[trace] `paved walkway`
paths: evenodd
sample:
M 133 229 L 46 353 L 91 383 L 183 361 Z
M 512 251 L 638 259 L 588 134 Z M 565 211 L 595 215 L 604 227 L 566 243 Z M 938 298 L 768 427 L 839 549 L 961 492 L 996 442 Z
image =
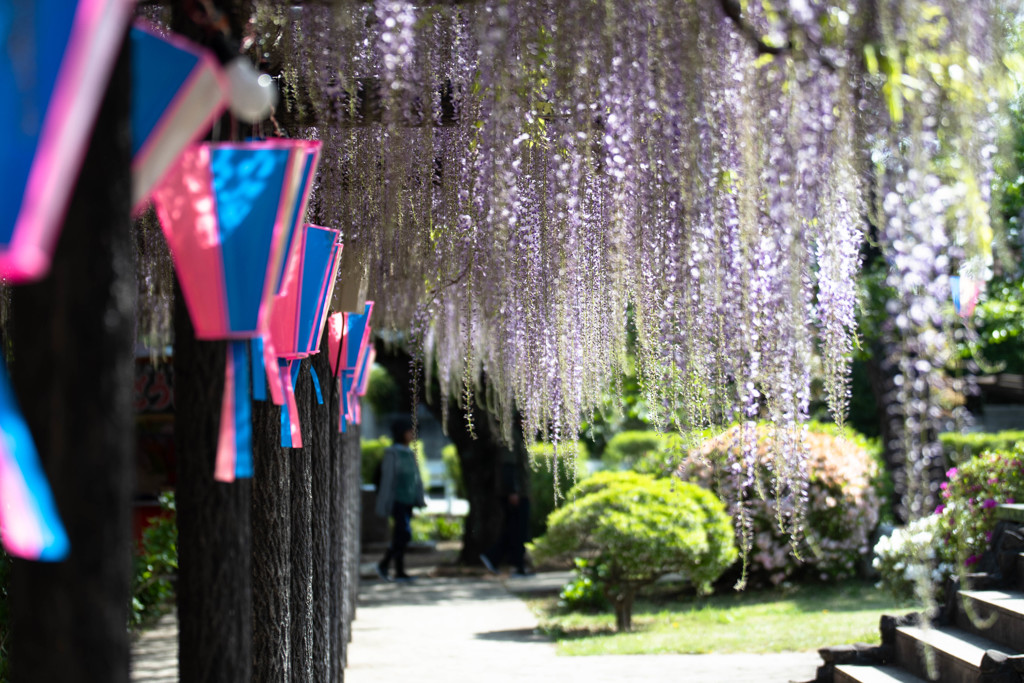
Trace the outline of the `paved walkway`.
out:
M 523 602 L 505 587 L 526 593 L 552 580 L 544 575 L 529 579 L 422 578 L 410 585 L 367 580 L 363 583 L 346 673 L 346 683 L 394 683 L 405 680 L 420 683 L 521 683 L 534 681 L 604 683 L 640 680 L 684 680 L 688 683 L 783 683 L 812 680 L 821 661 L 816 652 L 760 655 L 632 655 L 577 657 L 557 656 L 554 644 L 535 632 L 536 620 Z
M 607 683 L 641 680 L 686 681 L 690 683 L 785 683 L 812 680 L 820 660 L 816 652 L 757 655 L 633 655 L 577 657 L 557 656 L 554 644 L 535 631 L 536 619 L 516 593 L 547 592 L 565 583 L 567 572 L 520 579 L 478 578 L 420 578 L 411 584 L 385 583 L 375 579 L 363 579 L 345 678 L 346 683 L 476 683 L 572 682 Z M 177 623 L 172 613 L 141 635 L 133 646 L 132 681 L 136 683 L 177 683 L 176 641 Z

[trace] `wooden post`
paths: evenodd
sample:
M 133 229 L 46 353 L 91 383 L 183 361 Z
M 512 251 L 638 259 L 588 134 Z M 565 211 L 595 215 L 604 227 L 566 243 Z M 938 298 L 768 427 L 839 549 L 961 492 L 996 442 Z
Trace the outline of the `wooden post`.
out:
M 126 683 L 129 679 L 129 643 L 126 631 L 131 580 L 131 500 L 134 484 L 134 310 L 136 297 L 134 247 L 130 238 L 130 53 L 126 40 L 112 73 L 69 208 L 49 275 L 38 283 L 14 289 L 12 381 L 48 477 L 72 546 L 68 560 L 57 563 L 15 562 L 11 571 L 11 680 L 17 683 Z

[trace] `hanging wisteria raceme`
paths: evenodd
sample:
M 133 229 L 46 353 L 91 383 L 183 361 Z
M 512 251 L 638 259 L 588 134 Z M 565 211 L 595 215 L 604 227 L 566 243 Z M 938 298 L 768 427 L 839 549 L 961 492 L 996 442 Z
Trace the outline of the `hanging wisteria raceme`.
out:
M 769 420 L 776 428 L 773 494 L 782 499 L 780 526 L 799 530 L 806 488 L 802 422 L 808 417 L 816 375 L 833 415 L 841 421 L 848 401 L 847 367 L 855 341 L 856 281 L 864 235 L 873 223 L 889 261 L 894 339 L 898 339 L 905 449 L 911 469 L 923 474 L 932 453 L 926 442 L 946 389 L 937 378 L 949 359 L 949 275 L 986 276 L 991 238 L 988 215 L 999 98 L 999 29 L 1009 3 L 938 0 L 739 2 L 732 0 L 484 0 L 442 3 L 377 0 L 260 7 L 253 25 L 259 48 L 281 74 L 287 109 L 277 116 L 287 129 L 312 126 L 325 142 L 315 204 L 319 220 L 344 230 L 346 254 L 369 262 L 377 325 L 402 331 L 427 373 L 437 373 L 445 410 L 453 397 L 467 410 L 477 400 L 500 416 L 509 436 L 516 415 L 529 435 L 555 441 L 572 437 L 581 417 L 595 412 L 626 371 L 635 368 L 657 425 L 686 431 L 729 422 L 741 424 L 742 456 L 732 471 L 749 492 L 754 486 L 756 423 Z M 928 489 L 923 484 L 912 492 L 921 502 Z

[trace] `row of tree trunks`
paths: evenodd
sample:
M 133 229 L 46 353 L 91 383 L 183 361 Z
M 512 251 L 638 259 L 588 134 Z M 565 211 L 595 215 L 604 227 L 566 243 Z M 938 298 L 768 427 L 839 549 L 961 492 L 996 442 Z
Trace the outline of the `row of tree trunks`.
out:
M 72 545 L 68 560 L 57 563 L 14 562 L 11 581 L 11 680 L 20 683 L 127 683 L 129 676 L 128 610 L 131 578 L 131 508 L 134 456 L 134 414 L 133 410 L 135 273 L 130 227 L 130 53 L 125 41 L 112 73 L 66 217 L 50 272 L 41 282 L 15 288 L 13 295 L 14 326 L 9 330 L 13 353 L 12 380 Z
M 252 645 L 238 654 L 251 660 L 251 673 L 230 674 L 224 666 L 208 677 L 204 672 L 180 676 L 182 681 L 251 681 L 262 683 L 342 681 L 346 647 L 357 589 L 359 513 L 351 502 L 358 501 L 359 438 L 343 440 L 337 430 L 337 391 L 331 380 L 326 357 L 314 356 L 316 369 L 326 393 L 324 406 L 317 402 L 309 373 L 310 361 L 303 361 L 295 392 L 303 430 L 304 449 L 287 449 L 280 447 L 280 408 L 265 402 L 254 403 L 254 479 L 251 485 L 251 589 L 232 590 L 233 579 L 221 581 L 237 600 L 250 600 Z M 182 657 L 187 649 L 199 649 L 202 660 L 222 657 L 229 644 L 219 639 L 217 630 L 205 629 L 202 643 L 181 639 Z M 200 471 L 181 471 L 179 477 L 202 478 L 207 484 L 191 483 L 229 490 L 242 484 L 212 484 L 212 458 Z M 193 580 L 179 580 L 179 601 L 189 602 L 189 596 L 203 591 Z M 197 427 L 195 414 L 177 423 L 179 440 Z M 219 388 L 205 384 L 209 393 L 194 404 L 219 405 Z M 222 575 L 231 576 L 231 565 L 219 568 Z M 211 613 L 200 616 L 214 623 L 218 617 Z M 207 346 L 193 340 L 191 345 Z

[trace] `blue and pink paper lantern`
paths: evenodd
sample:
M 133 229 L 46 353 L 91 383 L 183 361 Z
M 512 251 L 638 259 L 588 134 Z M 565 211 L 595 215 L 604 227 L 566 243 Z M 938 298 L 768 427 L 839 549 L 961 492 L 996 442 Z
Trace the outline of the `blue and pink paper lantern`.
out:
M 15 284 L 41 278 L 48 272 L 59 232 L 90 138 L 97 114 L 134 5 L 126 0 L 38 0 L 31 2 L 0 1 L 0 91 L 4 96 L 0 124 L 6 138 L 0 155 L 0 181 L 7 198 L 0 205 L 0 276 Z M 64 559 L 70 546 L 34 445 L 8 381 L 5 368 L 0 363 L 0 530 L 6 550 L 16 557 L 39 560 Z
M 357 397 L 361 382 L 368 378 L 369 368 L 373 361 L 367 362 L 373 347 L 370 342 L 371 327 L 368 323 L 374 307 L 374 301 L 366 301 L 364 313 L 336 313 L 331 316 L 329 328 L 329 348 L 332 371 L 338 383 L 341 399 L 339 409 L 339 431 L 346 432 L 349 421 L 358 424 L 360 420 Z
M 143 207 L 151 192 L 186 147 L 201 138 L 228 104 L 229 84 L 219 63 L 213 53 L 176 35 L 162 35 L 144 22 L 136 22 L 130 33 L 132 56 L 131 122 L 132 128 L 132 205 L 136 211 Z
M 198 339 L 230 339 L 215 475 L 222 482 L 252 475 L 249 339 L 263 341 L 255 356 L 263 356 L 272 393 L 277 400 L 284 400 L 269 328 L 275 285 L 286 251 L 286 241 L 297 204 L 303 201 L 303 174 L 309 154 L 320 147 L 319 141 L 277 139 L 234 143 L 206 143 L 188 148 L 152 194 L 160 222 L 168 241 L 183 294 Z
M 279 291 L 275 297 L 271 320 L 271 337 L 280 362 L 281 379 L 285 389 L 286 400 L 282 406 L 281 423 L 282 447 L 302 447 L 302 441 L 294 390 L 300 360 L 318 352 L 337 275 L 342 247 L 339 241 L 340 231 L 307 224 L 295 233 Z M 322 396 L 315 372 L 310 369 L 319 400 L 322 404 Z

